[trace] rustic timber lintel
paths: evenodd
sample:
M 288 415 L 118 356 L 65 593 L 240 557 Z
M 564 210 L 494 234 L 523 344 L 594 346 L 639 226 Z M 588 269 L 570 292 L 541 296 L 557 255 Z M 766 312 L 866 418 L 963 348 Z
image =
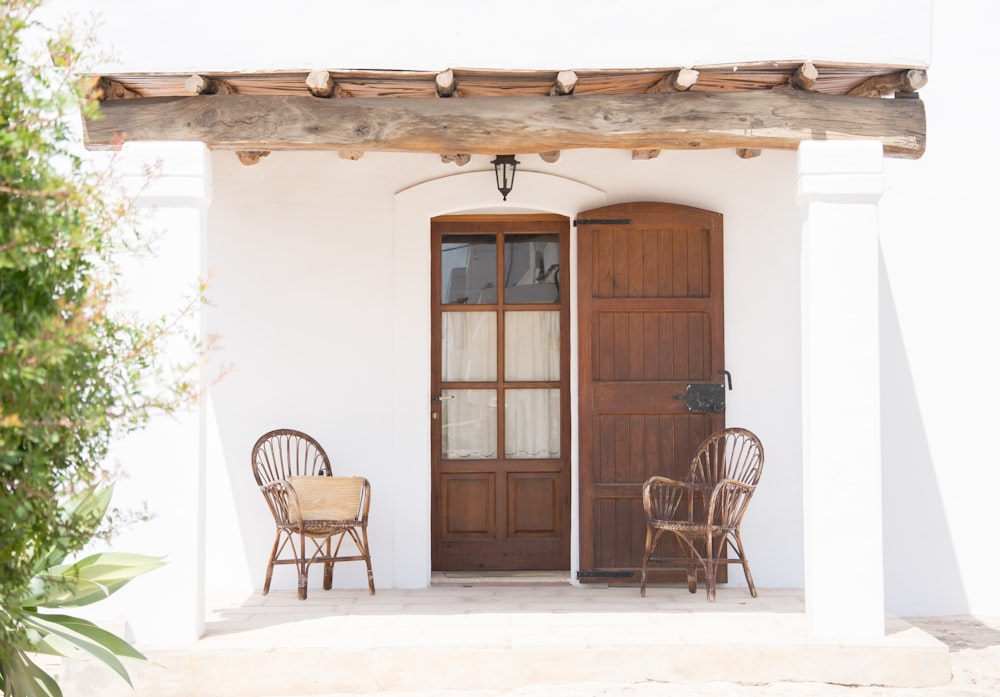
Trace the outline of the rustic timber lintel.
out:
M 725 148 L 763 148 L 794 149 L 805 140 L 877 140 L 889 157 L 917 158 L 923 154 L 926 142 L 926 115 L 921 99 L 878 99 L 832 95 L 798 90 L 706 91 L 691 90 L 629 95 L 575 95 L 571 100 L 534 96 L 439 99 L 396 98 L 306 99 L 288 95 L 234 94 L 111 100 L 100 103 L 101 119 L 85 121 L 85 142 L 90 149 L 110 149 L 124 140 L 200 141 L 214 149 L 244 150 L 318 150 L 490 154 L 505 152 L 528 154 L 579 148 L 609 148 L 629 150 L 683 150 Z

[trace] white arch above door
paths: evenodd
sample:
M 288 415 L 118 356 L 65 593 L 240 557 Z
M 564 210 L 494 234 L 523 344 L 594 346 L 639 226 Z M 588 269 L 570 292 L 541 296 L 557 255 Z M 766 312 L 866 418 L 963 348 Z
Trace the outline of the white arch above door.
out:
M 394 299 L 393 334 L 394 350 L 391 416 L 387 436 L 394 440 L 395 481 L 384 489 L 396 498 L 379 506 L 383 515 L 392 514 L 394 530 L 392 585 L 399 588 L 416 588 L 429 586 L 431 570 L 430 502 L 431 494 L 430 457 L 430 253 L 430 219 L 436 215 L 463 213 L 506 213 L 547 212 L 574 218 L 577 212 L 607 204 L 606 192 L 573 180 L 544 173 L 519 171 L 507 202 L 501 200 L 492 170 L 457 174 L 425 182 L 400 191 L 395 196 L 394 254 L 391 266 Z M 571 399 L 576 400 L 576 318 L 571 318 Z M 574 497 L 572 562 L 575 566 L 578 557 L 576 504 Z M 571 241 L 571 269 L 575 259 L 575 242 Z M 571 307 L 575 307 L 575 288 L 571 292 Z M 573 467 L 577 464 L 574 446 Z M 574 403 L 573 420 L 575 425 L 576 411 Z

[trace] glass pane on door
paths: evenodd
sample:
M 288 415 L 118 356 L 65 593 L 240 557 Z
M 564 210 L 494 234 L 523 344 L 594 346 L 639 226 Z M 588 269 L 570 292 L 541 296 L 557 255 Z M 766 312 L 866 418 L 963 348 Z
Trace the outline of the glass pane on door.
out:
M 449 382 L 493 381 L 497 379 L 497 313 L 493 311 L 484 312 L 442 312 L 442 380 Z
M 504 343 L 505 361 L 504 370 L 506 381 L 542 381 L 559 379 L 560 353 L 560 313 L 556 311 L 509 311 L 504 314 L 505 332 Z
M 513 459 L 535 459 L 556 458 L 560 457 L 560 391 L 556 389 L 512 389 L 506 391 L 505 438 L 505 457 Z
M 497 272 L 496 239 L 495 235 L 446 235 L 442 237 L 441 253 L 442 304 L 492 304 L 496 302 Z
M 490 389 L 474 389 L 464 390 L 446 390 L 442 397 L 442 459 L 495 459 L 497 455 L 497 391 Z
M 510 304 L 535 303 L 558 303 L 560 298 L 559 275 L 559 261 L 560 257 L 558 235 L 541 235 L 512 235 L 507 237 L 504 246 L 504 275 L 505 301 Z

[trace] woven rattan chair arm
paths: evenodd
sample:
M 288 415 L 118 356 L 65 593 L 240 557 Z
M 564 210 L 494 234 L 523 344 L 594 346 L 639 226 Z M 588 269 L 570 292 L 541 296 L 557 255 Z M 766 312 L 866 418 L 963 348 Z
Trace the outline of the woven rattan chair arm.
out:
M 643 505 L 647 521 L 674 519 L 679 503 L 687 496 L 689 502 L 699 489 L 694 485 L 681 481 L 659 476 L 653 476 L 646 480 L 643 486 Z
M 298 505 L 297 493 L 287 480 L 276 480 L 263 485 L 260 488 L 268 503 L 277 524 L 281 526 L 300 526 L 298 522 L 292 522 L 289 515 L 289 506 L 297 509 Z
M 728 504 L 724 495 L 726 491 L 741 490 L 745 493 L 747 500 L 751 497 L 756 487 L 747 483 L 732 479 L 724 479 L 717 484 L 714 488 L 709 499 L 707 521 L 715 523 L 719 523 L 718 514 L 719 514 L 718 507 Z M 736 520 L 732 520 L 727 523 L 728 527 L 738 526 L 739 520 L 742 516 L 741 512 Z M 741 508 L 745 511 L 746 505 L 745 502 Z
M 369 480 L 365 478 L 362 485 L 363 491 L 361 504 L 358 518 L 362 523 L 367 524 L 367 523 L 371 500 L 371 488 Z

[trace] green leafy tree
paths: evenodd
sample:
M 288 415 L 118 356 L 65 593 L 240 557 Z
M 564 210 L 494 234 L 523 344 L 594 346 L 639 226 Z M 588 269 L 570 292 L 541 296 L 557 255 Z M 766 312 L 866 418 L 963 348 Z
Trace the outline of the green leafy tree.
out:
M 85 604 L 111 592 L 137 572 L 156 565 L 145 558 L 104 557 L 67 565 L 63 560 L 82 551 L 94 535 L 107 507 L 104 464 L 111 443 L 157 414 L 189 403 L 198 384 L 188 378 L 199 357 L 194 345 L 190 366 L 165 366 L 160 363 L 163 342 L 172 342 L 185 323 L 172 316 L 145 321 L 117 309 L 121 274 L 114 263 L 124 254 L 144 249 L 136 214 L 119 187 L 83 155 L 78 136 L 80 113 L 97 114 L 92 89 L 81 80 L 81 60 L 89 46 L 78 47 L 71 32 L 46 28 L 37 17 L 41 0 L 4 0 L 0 5 L 0 684 L 5 695 L 60 694 L 54 681 L 25 663 L 30 651 L 49 652 L 72 645 L 94 654 L 131 655 L 123 642 L 71 619 L 42 619 L 42 608 Z

